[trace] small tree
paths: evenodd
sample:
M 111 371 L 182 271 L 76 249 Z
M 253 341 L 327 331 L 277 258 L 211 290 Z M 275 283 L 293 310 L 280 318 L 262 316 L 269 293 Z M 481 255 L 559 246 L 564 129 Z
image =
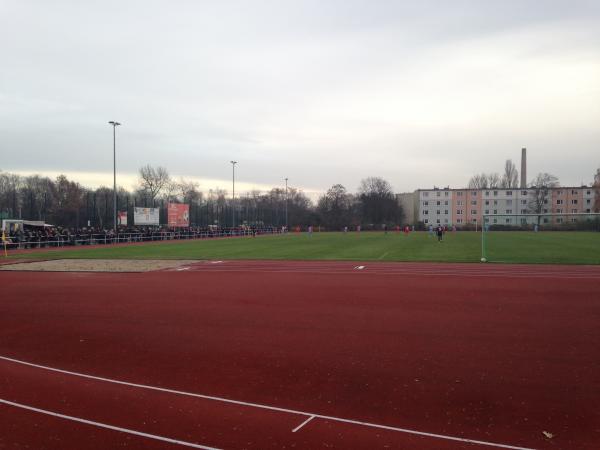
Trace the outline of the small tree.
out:
M 530 184 L 530 189 L 534 192 L 529 201 L 528 208 L 531 213 L 538 214 L 537 223 L 540 224 L 541 215 L 544 209 L 544 205 L 548 204 L 548 199 L 551 189 L 559 186 L 558 178 L 556 176 L 546 173 L 539 173 L 536 177 Z
M 519 187 L 518 172 L 514 163 L 510 159 L 506 161 L 505 166 L 504 174 L 502 178 L 501 185 L 502 188 L 509 188 L 507 189 L 515 188 Z
M 153 205 L 156 197 L 170 181 L 170 177 L 167 171 L 164 167 L 159 167 L 155 168 L 149 165 L 139 168 L 139 182 L 140 190 L 146 194 Z

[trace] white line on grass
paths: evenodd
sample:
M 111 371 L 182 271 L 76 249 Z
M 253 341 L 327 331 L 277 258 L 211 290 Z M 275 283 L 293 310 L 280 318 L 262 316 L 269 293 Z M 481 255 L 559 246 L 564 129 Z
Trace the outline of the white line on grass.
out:
M 85 419 L 62 414 L 51 411 L 30 406 L 6 400 L 0 398 L 0 404 L 3 404 L 39 413 L 44 414 L 63 419 L 81 423 L 97 427 L 134 435 L 169 443 L 194 448 L 208 450 L 220 450 L 215 447 L 211 447 L 161 436 L 142 432 L 93 421 Z
M 321 419 L 357 425 L 427 437 L 482 445 L 487 446 L 517 450 L 534 450 L 530 448 L 464 438 L 433 433 L 423 432 L 415 430 L 378 424 L 356 420 L 318 414 L 302 411 L 236 400 L 231 399 L 200 394 L 153 386 L 134 383 L 80 373 L 36 364 L 4 356 L 0 356 L 0 360 L 2 360 L 59 373 L 100 381 L 133 387 L 191 397 L 262 409 L 312 417 L 317 419 Z
M 298 426 L 292 430 L 293 433 L 297 432 L 299 430 L 307 424 L 313 419 L 315 418 L 315 416 L 311 416 L 303 422 Z

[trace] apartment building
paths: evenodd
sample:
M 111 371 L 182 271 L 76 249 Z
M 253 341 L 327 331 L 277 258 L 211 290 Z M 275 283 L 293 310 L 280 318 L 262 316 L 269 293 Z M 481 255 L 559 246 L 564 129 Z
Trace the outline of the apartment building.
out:
M 417 190 L 414 195 L 416 206 L 415 220 L 427 225 L 455 226 L 459 227 L 469 224 L 482 224 L 486 215 L 485 223 L 493 224 L 516 225 L 538 220 L 534 218 L 529 219 L 516 217 L 514 215 L 532 213 L 529 206 L 535 197 L 535 190 L 522 188 L 506 189 L 501 188 L 487 189 L 463 189 L 436 188 Z M 592 187 L 583 187 L 561 187 L 551 189 L 544 202 L 542 214 L 559 214 L 592 213 L 596 193 Z M 575 221 L 578 219 L 566 217 L 543 218 L 542 223 L 562 223 L 567 220 Z

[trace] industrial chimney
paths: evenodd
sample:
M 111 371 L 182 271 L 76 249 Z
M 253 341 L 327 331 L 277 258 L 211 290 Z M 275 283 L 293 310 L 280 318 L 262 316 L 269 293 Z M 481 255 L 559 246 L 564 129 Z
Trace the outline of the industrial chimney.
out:
M 527 167 L 526 152 L 526 148 L 522 148 L 521 163 L 521 180 L 520 187 L 524 190 L 527 186 Z

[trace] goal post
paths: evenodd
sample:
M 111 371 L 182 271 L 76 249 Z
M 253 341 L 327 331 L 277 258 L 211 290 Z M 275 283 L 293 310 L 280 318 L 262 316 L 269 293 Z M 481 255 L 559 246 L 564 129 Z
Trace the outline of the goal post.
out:
M 600 263 L 595 261 L 600 258 L 591 254 L 596 247 L 600 248 L 600 213 L 572 213 L 556 214 L 542 213 L 538 214 L 531 213 L 527 214 L 484 214 L 481 241 L 481 262 L 533 262 L 542 263 L 546 262 L 585 263 Z M 586 254 L 586 245 L 590 254 Z

